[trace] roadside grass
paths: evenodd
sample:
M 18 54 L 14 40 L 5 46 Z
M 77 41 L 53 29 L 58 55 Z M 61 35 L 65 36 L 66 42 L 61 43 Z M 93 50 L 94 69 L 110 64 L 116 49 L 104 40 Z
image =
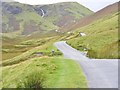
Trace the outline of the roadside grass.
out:
M 11 43 L 13 46 L 9 45 L 9 49 L 13 48 L 14 45 L 16 47 L 15 50 L 18 48 L 21 49 L 23 48 L 24 50 L 24 46 L 29 46 L 27 47 L 33 46 L 33 48 L 23 53 L 22 54 L 10 59 L 8 59 L 2 62 L 3 68 L 2 66 L 3 76 L 3 87 L 6 88 L 19 88 L 23 87 L 24 88 L 28 87 L 32 88 L 32 87 L 51 88 L 78 88 L 78 87 L 82 88 L 86 88 L 87 86 L 87 82 L 81 69 L 79 65 L 75 62 L 71 60 L 65 59 L 62 56 L 61 58 L 62 53 L 59 51 L 57 49 L 53 44 L 53 43 L 58 41 L 60 40 L 62 36 L 55 36 L 51 37 L 47 37 L 41 40 L 42 39 L 34 39 L 28 40 L 30 39 L 23 41 L 23 40 L 17 44 L 17 42 Z M 38 53 L 41 52 L 45 55 L 39 57 L 34 54 L 37 53 Z M 53 50 L 56 52 L 54 54 L 50 52 Z M 3 43 L 7 45 L 8 45 L 8 41 L 7 43 Z M 35 76 L 36 77 L 31 77 L 31 75 Z M 33 81 L 36 82 L 36 83 L 31 82 Z M 45 41 L 44 43 L 41 41 Z M 40 44 L 41 42 L 44 44 Z M 9 51 L 8 49 L 8 51 L 6 50 L 8 53 Z M 40 45 L 38 45 L 39 42 Z M 4 48 L 6 47 L 5 45 Z M 39 85 L 40 83 L 40 87 Z M 37 84 L 37 87 L 36 85 Z
M 87 88 L 87 81 L 86 81 L 83 73 L 82 72 L 81 68 L 75 61 L 67 59 L 64 59 L 60 57 L 61 58 L 54 58 L 55 62 L 55 63 L 57 66 L 57 71 L 56 69 L 55 73 L 52 74 L 48 77 L 51 78 L 47 80 L 47 84 L 46 82 L 47 87 L 52 88 Z
M 42 72 L 38 71 L 34 71 L 30 73 L 25 80 L 21 81 L 22 82 L 17 84 L 17 88 L 37 88 L 42 89 L 43 87 L 43 83 L 45 79 L 43 78 L 45 78 L 42 74 Z
M 88 52 L 88 56 L 91 58 L 118 58 L 118 54 L 117 56 L 116 53 L 109 52 L 110 50 L 107 48 L 106 50 L 105 47 L 109 47 L 111 43 L 112 45 L 114 45 L 111 47 L 116 47 L 112 49 L 113 52 L 116 51 L 114 52 L 118 51 L 118 50 L 117 46 L 114 46 L 116 44 L 112 44 L 113 43 L 118 42 L 118 15 L 116 12 L 115 14 L 108 16 L 94 22 L 93 23 L 81 28 L 76 29 L 76 30 L 72 36 L 73 36 L 72 38 L 68 39 L 67 38 L 67 43 L 73 47 L 81 51 L 83 51 L 84 48 L 86 48 Z M 79 34 L 79 32 L 83 32 L 86 33 L 87 36 L 81 37 Z
M 42 81 L 41 79 L 42 87 L 47 88 L 87 88 L 86 80 L 79 65 L 75 62 L 71 60 L 65 59 L 61 57 L 45 57 L 41 58 L 33 58 L 27 61 L 17 64 L 10 66 L 3 67 L 3 87 L 6 88 L 20 88 L 21 86 L 24 87 L 24 81 L 29 79 L 28 83 L 29 82 L 32 83 L 32 77 L 30 77 L 31 73 L 34 74 L 38 74 L 34 76 L 36 76 L 37 77 L 33 79 L 36 81 L 39 81 L 35 79 L 41 78 L 45 79 Z M 29 85 L 28 86 L 29 88 Z
M 100 57 L 105 58 L 107 57 L 108 58 L 112 58 L 112 59 L 116 58 L 120 58 L 119 54 L 120 56 L 119 46 L 117 45 L 120 45 L 120 42 L 119 41 L 115 42 L 114 42 L 110 44 L 105 46 L 101 49 L 100 50 L 99 52 L 98 50 L 98 54 L 99 56 L 98 57 L 102 58 Z

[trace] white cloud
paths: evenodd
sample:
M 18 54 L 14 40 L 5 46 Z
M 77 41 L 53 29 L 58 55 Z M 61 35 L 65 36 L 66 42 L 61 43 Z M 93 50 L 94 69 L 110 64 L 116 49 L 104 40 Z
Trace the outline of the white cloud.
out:
M 119 1 L 120 0 L 77 0 L 78 2 L 85 6 L 94 11 L 97 11 L 109 5 Z

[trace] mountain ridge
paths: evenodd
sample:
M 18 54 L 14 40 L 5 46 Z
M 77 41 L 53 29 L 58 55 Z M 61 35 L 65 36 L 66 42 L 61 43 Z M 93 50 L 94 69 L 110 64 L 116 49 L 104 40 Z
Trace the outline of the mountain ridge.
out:
M 118 12 L 118 6 L 120 2 L 116 2 L 116 3 L 109 5 L 102 9 L 92 14 L 85 17 L 84 17 L 80 20 L 74 24 L 71 24 L 70 28 L 69 26 L 61 28 L 61 30 L 66 31 L 71 31 L 78 28 L 83 27 L 95 21 L 96 20 L 97 20 L 106 16 L 112 14 L 116 12 Z
M 27 35 L 33 33 L 35 31 L 47 31 L 59 29 L 60 27 L 68 25 L 75 22 L 85 16 L 89 14 L 93 13 L 93 12 L 76 2 L 67 2 L 54 4 L 46 5 L 33 5 L 23 4 L 16 2 L 2 2 L 2 6 L 3 10 L 2 9 L 3 15 L 3 33 L 7 33 L 17 31 L 22 34 Z M 28 22 L 32 22 L 33 26 L 31 27 L 35 28 L 28 33 L 27 32 L 28 30 L 24 30 L 25 23 L 29 24 L 28 23 Z M 28 29 L 30 26 L 31 25 L 28 25 Z M 9 23 L 12 22 L 13 24 Z M 23 32 L 25 31 L 25 33 Z M 9 28 L 6 28 L 7 27 Z

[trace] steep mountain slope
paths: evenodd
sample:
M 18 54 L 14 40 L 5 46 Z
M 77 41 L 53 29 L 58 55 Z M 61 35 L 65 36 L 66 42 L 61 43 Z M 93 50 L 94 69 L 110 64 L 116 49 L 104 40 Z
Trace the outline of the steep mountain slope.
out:
M 93 12 L 83 6 L 75 2 L 69 2 L 61 3 L 46 5 L 31 5 L 23 4 L 16 2 L 2 2 L 2 12 L 3 19 L 2 26 L 2 31 L 3 33 L 7 33 L 16 32 L 15 34 L 29 35 L 30 34 L 36 31 L 44 32 L 52 30 L 54 30 L 58 29 L 63 26 L 68 25 L 75 22 L 83 17 L 92 13 Z
M 118 3 L 114 3 L 114 4 L 108 6 L 95 13 L 94 13 L 83 18 L 74 24 L 71 24 L 69 27 L 69 25 L 62 28 L 61 29 L 61 30 L 66 31 L 71 31 L 77 29 L 75 28 L 79 28 L 87 25 L 99 19 L 112 14 L 117 12 L 118 10 Z
M 68 39 L 68 44 L 69 44 L 75 48 L 82 51 L 88 51 L 87 55 L 92 58 L 120 58 L 119 56 L 118 56 L 120 52 L 118 54 L 118 44 L 120 43 L 118 37 L 118 17 L 120 14 L 120 10 L 119 12 L 117 8 L 118 3 L 116 3 L 114 4 L 109 6 L 99 11 L 92 16 L 87 17 L 87 19 L 85 19 L 85 18 L 77 24 L 77 26 L 72 30 L 75 30 L 75 32 L 67 36 L 66 39 Z M 86 34 L 85 36 L 81 36 L 81 32 Z M 83 24 L 82 25 L 83 20 L 84 20 L 85 20 Z M 94 18 L 91 18 L 92 17 Z

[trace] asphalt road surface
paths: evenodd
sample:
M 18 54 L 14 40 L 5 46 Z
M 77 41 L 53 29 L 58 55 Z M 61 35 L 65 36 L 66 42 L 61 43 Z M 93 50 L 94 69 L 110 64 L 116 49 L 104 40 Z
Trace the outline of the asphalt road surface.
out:
M 98 59 L 100 60 L 96 59 L 90 59 L 82 54 L 83 53 L 73 48 L 67 44 L 66 43 L 65 41 L 60 41 L 62 42 L 56 42 L 55 45 L 63 54 L 65 58 L 67 58 L 72 59 L 79 63 L 82 68 L 83 71 L 88 82 L 88 87 L 91 88 L 118 88 L 118 60 L 116 59 L 112 60 L 114 59 L 109 60 L 111 59 Z

